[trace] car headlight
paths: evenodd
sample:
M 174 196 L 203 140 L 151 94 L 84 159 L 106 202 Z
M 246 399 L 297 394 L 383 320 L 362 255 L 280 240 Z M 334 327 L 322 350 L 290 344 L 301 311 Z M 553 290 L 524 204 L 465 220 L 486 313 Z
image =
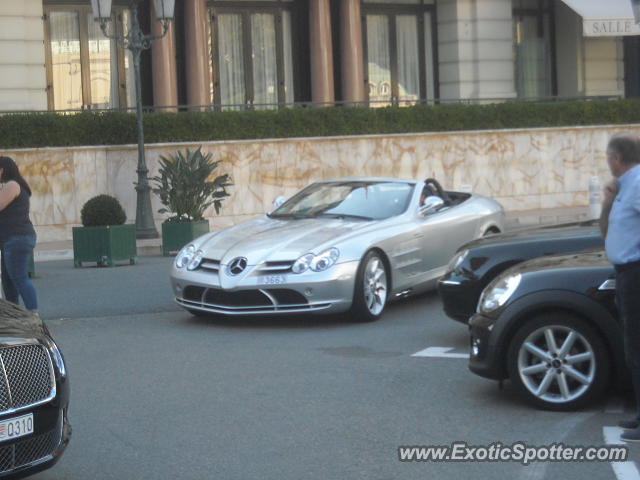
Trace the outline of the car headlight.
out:
M 187 266 L 187 270 L 191 271 L 197 268 L 200 264 L 203 258 L 204 252 L 201 250 L 197 250 L 192 258 L 189 262 Z
M 302 273 L 308 270 L 311 262 L 314 258 L 313 254 L 309 253 L 304 255 L 294 262 L 292 268 L 292 272 L 296 274 Z
M 482 294 L 478 306 L 478 311 L 487 313 L 501 307 L 506 303 L 516 290 L 521 280 L 521 274 L 517 274 L 509 275 L 502 278 L 495 283 L 487 287 Z
M 337 248 L 332 248 L 325 251 L 314 257 L 310 264 L 311 270 L 315 272 L 320 272 L 326 270 L 335 264 L 339 256 L 339 252 Z
M 316 255 L 309 253 L 304 255 L 294 262 L 292 268 L 292 272 L 296 274 L 302 273 L 310 269 L 315 272 L 319 272 L 327 270 L 336 263 L 339 257 L 339 250 L 336 248 L 331 248 Z
M 62 355 L 58 347 L 54 341 L 47 338 L 45 343 L 48 351 L 61 376 L 64 377 L 67 375 L 65 363 Z
M 183 268 L 188 265 L 189 265 L 194 256 L 196 252 L 196 248 L 193 244 L 189 244 L 181 249 L 177 255 L 175 260 L 175 264 L 176 268 Z
M 450 261 L 447 267 L 447 272 L 450 272 L 456 270 L 462 263 L 468 255 L 469 251 L 468 248 L 457 253 Z

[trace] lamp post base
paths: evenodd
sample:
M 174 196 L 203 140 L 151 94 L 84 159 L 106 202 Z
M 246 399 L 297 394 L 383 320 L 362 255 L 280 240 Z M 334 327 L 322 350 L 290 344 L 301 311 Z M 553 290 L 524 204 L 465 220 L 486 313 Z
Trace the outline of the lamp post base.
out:
M 136 239 L 150 239 L 159 238 L 159 234 L 155 227 L 142 229 L 137 226 L 136 227 Z
M 153 218 L 153 213 L 151 204 L 150 191 L 151 189 L 147 182 L 146 173 L 146 169 L 144 169 L 144 174 L 135 188 L 137 193 L 136 218 L 136 239 L 142 239 L 159 238 L 159 234 L 155 226 Z

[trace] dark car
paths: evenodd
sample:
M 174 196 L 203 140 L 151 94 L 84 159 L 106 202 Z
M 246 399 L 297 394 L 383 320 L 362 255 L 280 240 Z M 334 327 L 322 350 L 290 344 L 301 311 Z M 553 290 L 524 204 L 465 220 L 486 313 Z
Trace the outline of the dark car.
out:
M 459 248 L 457 253 L 450 262 L 444 275 L 438 282 L 437 288 L 443 303 L 445 313 L 454 320 L 466 323 L 475 310 L 481 293 L 491 280 L 508 268 L 523 261 L 545 255 L 575 252 L 604 245 L 595 219 L 587 222 L 561 224 L 492 235 L 475 240 Z
M 483 292 L 478 305 L 478 311 L 469 321 L 471 352 L 469 366 L 472 372 L 484 377 L 499 380 L 509 378 L 528 401 L 539 407 L 555 410 L 569 410 L 578 408 L 599 397 L 607 387 L 624 388 L 628 383 L 628 375 L 624 362 L 622 333 L 615 304 L 615 272 L 600 248 L 586 253 L 542 257 L 519 264 L 504 272 L 490 283 Z
M 69 398 L 69 383 L 63 358 L 45 324 L 35 314 L 0 299 L 0 478 L 20 478 L 51 467 L 57 462 L 68 444 L 71 432 L 67 417 Z

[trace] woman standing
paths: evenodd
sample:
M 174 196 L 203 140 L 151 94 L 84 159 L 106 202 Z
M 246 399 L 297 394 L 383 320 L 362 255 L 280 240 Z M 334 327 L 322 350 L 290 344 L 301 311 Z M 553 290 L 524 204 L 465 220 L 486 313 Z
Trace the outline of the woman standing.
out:
M 28 275 L 28 263 L 36 242 L 36 234 L 29 217 L 31 189 L 20 173 L 18 167 L 10 157 L 0 156 L 0 237 L 1 271 L 2 286 L 6 300 L 18 304 L 21 296 L 26 308 L 34 312 L 38 309 L 36 290 Z

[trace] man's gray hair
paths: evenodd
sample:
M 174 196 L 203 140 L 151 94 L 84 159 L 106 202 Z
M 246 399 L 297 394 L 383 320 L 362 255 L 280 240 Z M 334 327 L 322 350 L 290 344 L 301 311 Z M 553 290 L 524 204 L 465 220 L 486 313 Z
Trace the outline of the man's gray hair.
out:
M 608 152 L 619 154 L 621 163 L 627 165 L 640 163 L 640 139 L 638 136 L 628 132 L 622 132 L 614 135 L 610 138 L 607 148 Z

